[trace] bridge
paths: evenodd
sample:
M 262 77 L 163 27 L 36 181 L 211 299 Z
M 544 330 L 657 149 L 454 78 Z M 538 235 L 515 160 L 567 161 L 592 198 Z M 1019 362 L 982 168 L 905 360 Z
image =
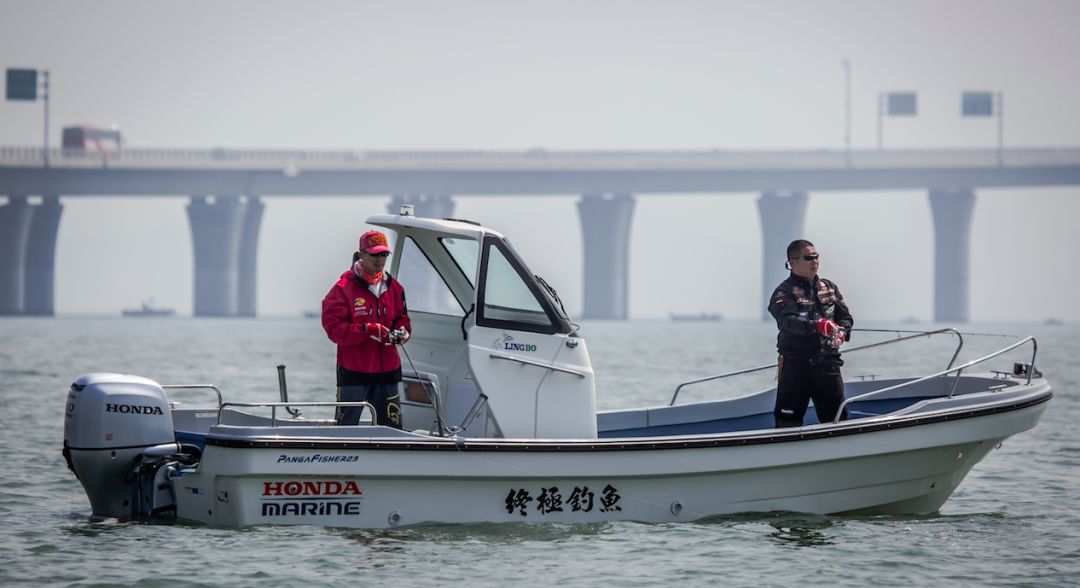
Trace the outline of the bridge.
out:
M 47 156 L 41 148 L 0 147 L 0 196 L 8 199 L 0 208 L 0 315 L 53 315 L 55 245 L 64 198 L 107 196 L 189 196 L 188 214 L 194 247 L 194 315 L 199 316 L 255 316 L 255 255 L 265 198 L 280 196 L 391 196 L 390 212 L 411 203 L 419 216 L 452 217 L 455 196 L 580 195 L 578 206 L 584 246 L 584 318 L 623 319 L 628 315 L 629 240 L 636 194 L 757 192 L 764 260 L 783 260 L 787 243 L 802 236 L 808 196 L 812 191 L 927 190 L 932 212 L 934 231 L 934 319 L 960 323 L 968 320 L 970 236 L 972 213 L 978 188 L 1080 185 L 1080 148 L 984 150 L 658 151 L 398 151 L 182 149 L 127 149 L 117 152 L 53 150 Z M 766 263 L 762 279 L 763 297 L 786 276 L 778 263 Z

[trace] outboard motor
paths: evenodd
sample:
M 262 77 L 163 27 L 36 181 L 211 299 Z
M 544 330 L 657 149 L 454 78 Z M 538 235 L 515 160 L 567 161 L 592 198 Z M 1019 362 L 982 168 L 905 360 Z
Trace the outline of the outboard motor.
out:
M 136 376 L 107 373 L 94 373 L 79 377 L 72 386 L 67 397 L 64 432 L 64 454 L 69 466 L 83 485 L 95 516 L 127 519 L 175 513 L 175 500 L 170 479 L 179 465 L 192 463 L 194 459 L 181 453 L 181 447 L 175 440 L 171 411 L 163 389 L 154 381 Z

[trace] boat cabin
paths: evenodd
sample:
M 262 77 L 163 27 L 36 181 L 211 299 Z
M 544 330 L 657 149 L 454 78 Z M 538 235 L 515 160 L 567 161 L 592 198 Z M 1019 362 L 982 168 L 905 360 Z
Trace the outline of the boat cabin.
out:
M 403 405 L 404 429 L 458 428 L 458 435 L 475 437 L 596 439 L 597 433 L 595 381 L 585 341 L 578 336 L 555 291 L 529 269 L 504 235 L 469 221 L 416 218 L 406 206 L 400 215 L 376 215 L 366 221 L 394 234 L 390 273 L 403 284 L 414 333 L 401 356 L 406 387 Z M 436 423 L 436 406 L 440 406 L 443 423 Z

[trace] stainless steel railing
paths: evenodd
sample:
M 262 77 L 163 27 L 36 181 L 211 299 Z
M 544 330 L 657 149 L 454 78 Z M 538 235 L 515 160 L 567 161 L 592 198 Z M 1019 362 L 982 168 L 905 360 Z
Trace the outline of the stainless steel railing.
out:
M 958 339 L 958 343 L 946 369 L 952 368 L 953 364 L 957 358 L 963 346 L 964 342 L 962 333 L 956 329 L 951 327 L 932 331 L 920 332 L 904 336 L 905 331 L 897 330 L 880 330 L 852 329 L 856 332 L 892 332 L 898 335 L 896 339 L 888 340 L 855 347 L 845 350 L 844 353 L 851 353 L 859 351 L 893 344 L 918 338 L 948 333 L 954 334 Z M 778 363 L 774 362 L 768 364 L 684 382 L 677 386 L 670 401 L 669 406 L 674 406 L 681 389 L 687 386 L 700 383 L 776 368 Z
M 587 378 L 586 373 L 580 371 L 562 367 L 553 364 L 502 354 L 492 353 L 488 356 L 493 359 L 515 362 L 523 365 L 527 365 L 541 368 L 553 371 L 574 375 L 580 378 Z
M 257 408 L 271 408 L 271 427 L 277 426 L 277 421 L 276 410 L 279 408 L 287 408 L 300 406 L 309 407 L 367 407 L 372 416 L 372 425 L 377 425 L 377 416 L 374 408 L 371 403 L 364 401 L 355 401 L 351 402 L 275 402 L 253 403 L 222 403 L 218 408 L 217 425 L 221 425 L 222 414 L 225 408 L 230 407 Z
M 216 393 L 219 410 L 223 403 L 222 393 L 216 386 L 208 384 L 182 384 L 178 385 L 160 385 L 164 389 L 208 389 L 212 390 Z
M 1037 352 L 1037 342 L 1034 337 L 1029 336 L 1016 343 L 983 357 L 968 362 L 956 367 L 951 367 L 943 371 L 910 381 L 865 393 L 845 400 L 840 406 L 833 420 L 834 423 L 838 422 L 848 404 L 902 388 L 920 383 L 955 372 L 956 376 L 954 378 L 947 398 L 952 398 L 955 392 L 962 371 L 967 368 L 997 357 L 1030 341 L 1033 347 L 1031 362 L 1028 368 L 1027 381 L 1029 386 L 1035 371 L 1035 363 Z

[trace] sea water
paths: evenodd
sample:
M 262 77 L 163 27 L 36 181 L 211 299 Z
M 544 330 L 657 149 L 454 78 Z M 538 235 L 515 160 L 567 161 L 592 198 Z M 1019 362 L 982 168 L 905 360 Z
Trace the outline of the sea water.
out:
M 80 374 L 97 371 L 132 373 L 175 384 L 212 383 L 221 388 L 228 402 L 276 401 L 278 394 L 276 365 L 286 363 L 291 401 L 332 400 L 334 351 L 316 319 L 63 318 L 0 318 L 0 473 L 0 585 L 145 586 L 222 586 L 463 585 L 657 586 L 670 584 L 756 586 L 1067 585 L 1080 583 L 1080 444 L 1076 424 L 1080 417 L 1080 329 L 1071 325 L 972 324 L 964 331 L 1038 336 L 1038 363 L 1056 392 L 1037 428 L 1011 438 L 976 466 L 938 514 L 923 516 L 819 516 L 790 513 L 737 515 L 679 524 L 608 523 L 581 525 L 438 525 L 375 531 L 299 526 L 266 526 L 238 529 L 179 524 L 92 522 L 87 498 L 61 456 L 64 403 L 70 383 Z M 585 322 L 581 329 L 593 358 L 600 410 L 667 403 L 678 383 L 774 360 L 775 327 L 764 322 Z M 944 369 L 957 343 L 954 337 L 934 337 L 847 355 L 846 378 L 924 374 Z M 685 388 L 679 403 L 724 397 L 770 386 L 774 373 L 768 371 Z M 1018 341 L 1016 337 L 966 336 L 960 360 L 977 358 Z M 1030 361 L 1030 345 L 988 363 L 987 369 L 1010 370 L 1014 361 Z M 850 346 L 893 338 L 890 334 L 857 332 Z M 190 403 L 213 402 L 207 391 L 176 392 Z M 442 499 L 437 483 L 429 488 L 433 502 Z M 934 325 L 890 325 L 930 330 Z

